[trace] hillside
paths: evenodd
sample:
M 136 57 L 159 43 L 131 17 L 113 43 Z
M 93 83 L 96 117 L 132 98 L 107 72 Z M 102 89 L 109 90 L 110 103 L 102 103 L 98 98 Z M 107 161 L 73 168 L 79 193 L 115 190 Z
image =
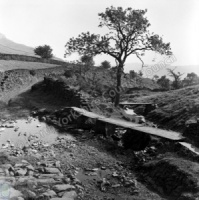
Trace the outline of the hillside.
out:
M 50 68 L 58 66 L 58 65 L 46 63 L 32 62 L 28 62 L 13 60 L 0 60 L 0 72 L 7 71 L 5 70 L 21 69 L 30 69 L 28 70 L 35 69 L 33 70 L 39 69 Z
M 26 45 L 16 43 L 8 39 L 2 34 L 0 34 L 0 53 L 11 54 L 18 54 L 22 55 L 35 56 L 34 52 L 34 48 L 26 46 Z
M 195 119 L 199 117 L 199 85 L 194 85 L 196 86 L 192 86 L 177 90 L 165 92 L 161 92 L 153 94 L 151 94 L 147 96 L 141 96 L 133 99 L 133 101 L 142 102 L 153 102 L 157 104 L 158 104 L 158 108 L 153 111 L 149 113 L 147 117 L 151 120 L 166 128 L 175 130 L 184 131 L 185 127 L 185 123 L 189 120 L 197 120 Z
M 0 53 L 5 54 L 14 54 L 30 56 L 39 57 L 37 58 L 41 57 L 36 55 L 35 56 L 34 49 L 35 48 L 27 46 L 22 44 L 20 44 L 8 39 L 7 37 L 6 39 L 6 36 L 0 33 Z M 56 60 L 61 60 L 60 58 L 54 57 L 52 58 Z
M 116 73 L 114 69 L 113 68 L 109 69 L 102 69 L 98 67 L 93 67 L 88 70 L 84 72 L 81 72 L 78 67 L 79 66 L 73 66 L 73 68 L 69 74 L 70 78 L 68 82 L 68 84 L 74 85 L 79 87 L 82 90 L 90 94 L 94 94 L 93 93 L 101 95 L 108 95 L 107 91 L 112 90 L 116 90 Z M 132 89 L 138 89 L 142 90 L 145 89 L 152 90 L 159 89 L 159 88 L 158 84 L 152 81 L 151 79 L 138 76 L 134 78 L 130 78 L 128 74 L 123 74 L 121 83 L 122 81 L 121 89 L 120 93 L 123 94 L 127 92 Z

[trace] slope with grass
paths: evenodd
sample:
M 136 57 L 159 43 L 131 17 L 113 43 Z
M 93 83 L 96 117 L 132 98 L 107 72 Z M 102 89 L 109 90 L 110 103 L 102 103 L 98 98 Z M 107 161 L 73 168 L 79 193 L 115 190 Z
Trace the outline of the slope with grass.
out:
M 17 43 L 9 39 L 4 35 L 0 33 L 0 54 L 8 54 L 23 55 L 39 58 L 41 57 L 36 55 L 35 56 L 34 49 L 34 48 L 29 46 L 25 46 L 27 45 Z M 53 59 L 56 60 L 63 60 L 59 58 L 53 56 Z
M 185 129 L 185 122 L 189 120 L 195 119 L 199 117 L 199 85 L 194 85 L 196 86 L 192 86 L 177 90 L 170 91 L 166 92 L 161 92 L 149 95 L 150 96 L 141 96 L 133 99 L 133 101 L 138 102 L 154 102 L 158 104 L 158 108 L 153 111 L 149 113 L 147 117 L 151 120 L 166 128 L 181 131 L 183 132 Z
M 33 62 L 28 62 L 12 60 L 0 60 L 0 71 L 2 72 L 7 70 L 20 69 L 27 69 L 31 70 L 50 68 L 58 66 L 59 65 L 45 63 Z
M 89 94 L 96 96 L 103 96 L 110 97 L 110 90 L 112 90 L 114 94 L 116 91 L 116 72 L 114 68 L 108 69 L 103 69 L 99 67 L 92 67 L 86 71 L 82 71 L 85 69 L 79 69 L 78 65 L 73 65 L 71 69 L 66 73 L 65 74 L 68 80 L 68 84 L 74 85 L 79 87 L 80 89 Z M 159 88 L 158 84 L 152 81 L 151 79 L 145 78 L 138 76 L 134 78 L 130 78 L 129 74 L 123 74 L 122 79 L 122 84 L 120 89 L 120 93 L 123 94 L 127 92 L 132 89 L 136 89 L 137 88 L 143 90 L 143 89 L 154 90 L 159 89 Z

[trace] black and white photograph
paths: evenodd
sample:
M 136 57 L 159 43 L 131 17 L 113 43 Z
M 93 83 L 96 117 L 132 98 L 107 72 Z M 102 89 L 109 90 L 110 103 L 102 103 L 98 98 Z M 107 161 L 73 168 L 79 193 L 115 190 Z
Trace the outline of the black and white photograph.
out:
M 0 0 L 0 200 L 199 200 L 199 46 L 199 0 Z

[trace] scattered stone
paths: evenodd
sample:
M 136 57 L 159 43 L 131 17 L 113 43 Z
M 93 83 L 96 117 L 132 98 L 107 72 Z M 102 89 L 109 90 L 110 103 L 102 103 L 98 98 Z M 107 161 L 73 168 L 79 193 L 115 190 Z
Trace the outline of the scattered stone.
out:
M 61 168 L 61 166 L 60 161 L 56 161 L 55 163 L 55 167 L 60 168 Z
M 75 180 L 74 178 L 72 182 L 74 183 L 72 184 L 81 184 L 81 181 L 79 179 L 75 178 Z
M 23 169 L 21 168 L 17 170 L 16 169 L 15 175 L 18 176 L 25 176 L 27 172 L 27 169 Z
M 46 173 L 55 174 L 60 174 L 61 173 L 59 169 L 55 168 L 47 168 L 46 166 L 45 171 Z
M 73 198 L 73 199 L 77 197 L 77 193 L 74 191 L 70 191 L 68 192 L 64 192 L 63 196 L 61 197 Z
M 8 128 L 14 128 L 16 126 L 13 124 L 6 124 L 5 127 Z
M 118 177 L 120 176 L 116 173 L 118 172 L 113 172 L 112 176 L 114 177 Z
M 24 189 L 23 192 L 24 195 L 32 199 L 33 199 L 37 196 L 36 193 L 35 193 L 28 189 Z
M 10 176 L 14 176 L 15 175 L 13 171 L 11 171 L 9 172 Z
M 35 173 L 31 170 L 28 170 L 26 174 L 28 176 L 33 176 L 34 174 Z
M 116 188 L 122 186 L 120 184 L 116 184 L 111 186 L 112 188 Z
M 37 182 L 39 185 L 45 185 L 56 184 L 57 182 L 52 178 L 49 178 L 45 179 L 38 179 Z
M 17 180 L 17 185 L 22 186 L 28 185 L 28 186 L 32 187 L 33 185 L 37 185 L 37 183 L 36 178 L 32 177 L 26 177 L 28 176 L 24 177 L 19 177 Z
M 1 165 L 2 168 L 10 170 L 14 170 L 11 164 L 5 164 Z
M 9 147 L 9 144 L 2 144 L 2 148 L 4 149 Z
M 0 128 L 0 132 L 6 131 L 5 130 L 5 128 Z
M 14 199 L 19 197 L 23 197 L 23 195 L 19 190 L 15 190 L 14 188 L 7 186 L 9 187 L 5 189 L 8 189 L 3 191 L 5 192 L 3 193 L 8 192 L 9 196 L 7 196 L 11 199 Z
M 26 169 L 33 171 L 35 170 L 33 166 L 31 165 L 29 165 L 25 167 L 28 168 Z
M 60 184 L 58 185 L 54 185 L 53 190 L 57 191 L 55 192 L 68 191 L 76 189 L 75 188 L 75 187 L 69 184 Z
M 58 174 L 42 174 L 38 176 L 40 177 L 39 178 L 43 179 L 44 178 L 51 178 L 62 179 L 64 175 L 62 174 L 56 175 Z
M 63 178 L 63 180 L 62 178 L 63 182 L 67 184 L 70 183 L 71 179 L 69 178 Z
M 55 192 L 53 190 L 49 190 L 47 191 L 40 196 L 51 198 L 52 198 L 57 196 Z
M 24 198 L 22 197 L 17 197 L 17 199 L 15 200 L 24 200 Z

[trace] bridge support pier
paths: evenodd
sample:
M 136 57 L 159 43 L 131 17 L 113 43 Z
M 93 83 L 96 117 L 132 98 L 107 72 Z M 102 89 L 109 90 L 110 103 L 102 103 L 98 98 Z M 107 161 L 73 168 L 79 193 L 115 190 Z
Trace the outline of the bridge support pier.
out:
M 131 149 L 135 151 L 139 151 L 145 149 L 150 142 L 151 141 L 151 137 L 147 134 L 139 131 L 129 129 L 128 128 L 126 132 L 123 136 L 122 139 L 124 147 L 124 148 L 129 149 Z
M 95 133 L 97 134 L 104 135 L 102 136 L 106 137 L 106 122 L 103 122 L 99 120 L 96 120 Z

